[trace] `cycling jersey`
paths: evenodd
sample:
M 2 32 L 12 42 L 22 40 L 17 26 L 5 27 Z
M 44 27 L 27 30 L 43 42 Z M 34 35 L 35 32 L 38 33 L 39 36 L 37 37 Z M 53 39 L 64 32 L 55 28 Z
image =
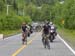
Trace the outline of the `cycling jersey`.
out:
M 49 34 L 49 32 L 50 26 L 48 25 L 44 25 L 43 27 L 44 29 L 43 30 L 44 34 Z
M 22 26 L 22 31 L 25 32 L 27 31 L 27 26 Z

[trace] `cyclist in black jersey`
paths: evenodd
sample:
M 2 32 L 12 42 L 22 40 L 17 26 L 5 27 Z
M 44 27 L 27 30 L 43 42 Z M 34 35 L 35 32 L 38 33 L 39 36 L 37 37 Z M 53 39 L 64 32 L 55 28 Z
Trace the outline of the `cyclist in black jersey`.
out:
M 23 45 L 25 41 L 27 45 L 27 26 L 25 22 L 23 22 L 21 27 L 22 31 L 22 43 Z
M 50 27 L 48 23 L 46 23 L 43 27 L 42 39 L 43 44 L 46 49 L 46 45 L 50 50 L 49 39 L 49 33 Z

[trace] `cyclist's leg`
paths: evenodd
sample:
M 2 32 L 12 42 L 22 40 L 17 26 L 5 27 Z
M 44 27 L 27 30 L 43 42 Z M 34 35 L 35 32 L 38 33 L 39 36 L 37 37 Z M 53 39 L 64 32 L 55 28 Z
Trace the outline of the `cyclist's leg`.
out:
M 49 34 L 47 34 L 46 37 L 46 44 L 48 48 L 49 50 L 50 48 L 49 38 Z
M 26 31 L 25 36 L 25 41 L 27 45 L 27 40 L 28 34 Z
M 23 45 L 25 40 L 24 37 L 24 33 L 22 33 L 22 43 Z
M 46 43 L 45 39 L 46 37 L 44 33 L 42 35 L 42 42 L 45 48 L 46 48 Z

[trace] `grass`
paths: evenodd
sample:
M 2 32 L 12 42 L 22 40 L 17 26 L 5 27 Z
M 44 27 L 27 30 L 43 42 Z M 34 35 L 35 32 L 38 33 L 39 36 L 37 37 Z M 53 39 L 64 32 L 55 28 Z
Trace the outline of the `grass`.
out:
M 5 39 L 6 37 L 18 34 L 22 31 L 18 30 L 3 30 L 5 31 L 0 31 L 0 34 L 3 34 L 4 36 Z
M 67 41 L 69 45 L 71 45 L 74 49 L 75 47 L 75 30 L 70 30 L 62 28 L 59 28 L 58 31 L 59 35 L 65 40 Z

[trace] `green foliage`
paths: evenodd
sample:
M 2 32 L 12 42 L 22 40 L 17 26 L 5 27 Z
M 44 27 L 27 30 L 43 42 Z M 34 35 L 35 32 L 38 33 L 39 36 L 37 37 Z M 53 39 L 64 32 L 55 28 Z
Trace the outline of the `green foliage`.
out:
M 4 2 L 0 0 L 0 12 L 2 12 L 4 7 Z
M 28 24 L 32 22 L 32 21 L 29 16 L 25 16 L 24 18 L 23 16 L 23 21 L 27 23 Z
M 28 23 L 29 22 L 31 22 L 31 19 L 28 17 L 23 17 L 19 16 L 21 17 L 15 16 L 7 16 L 0 18 L 0 30 L 10 30 L 19 29 L 21 26 L 22 22 L 24 22 L 24 21 Z
M 63 26 L 66 28 L 71 29 L 75 29 L 75 1 L 73 0 L 65 0 L 63 5 L 62 3 L 61 5 L 58 1 L 53 7 L 53 11 L 52 11 L 54 14 L 55 18 L 54 22 L 59 25 L 62 26 L 62 19 L 63 19 L 65 23 L 64 24 Z
M 19 28 L 21 23 L 24 21 L 27 23 L 31 22 L 32 20 L 35 21 L 46 21 L 44 20 L 52 21 L 57 24 L 57 25 L 62 26 L 69 29 L 75 29 L 75 1 L 73 0 L 65 0 L 64 1 L 64 4 L 60 4 L 60 1 L 63 1 L 63 0 L 10 0 L 4 1 L 6 0 L 0 0 L 0 14 L 2 14 L 0 17 L 0 29 L 6 29 L 4 28 L 8 29 L 12 29 L 15 28 L 15 29 Z M 8 4 L 13 6 L 9 6 L 9 14 L 10 15 L 6 16 L 6 9 L 7 9 L 5 5 L 7 5 Z M 62 24 L 62 18 L 64 20 L 64 24 Z
M 35 4 L 36 6 L 40 6 L 44 4 L 49 4 L 50 5 L 54 4 L 54 1 L 56 0 L 25 0 L 25 1 L 27 5 L 31 3 Z

